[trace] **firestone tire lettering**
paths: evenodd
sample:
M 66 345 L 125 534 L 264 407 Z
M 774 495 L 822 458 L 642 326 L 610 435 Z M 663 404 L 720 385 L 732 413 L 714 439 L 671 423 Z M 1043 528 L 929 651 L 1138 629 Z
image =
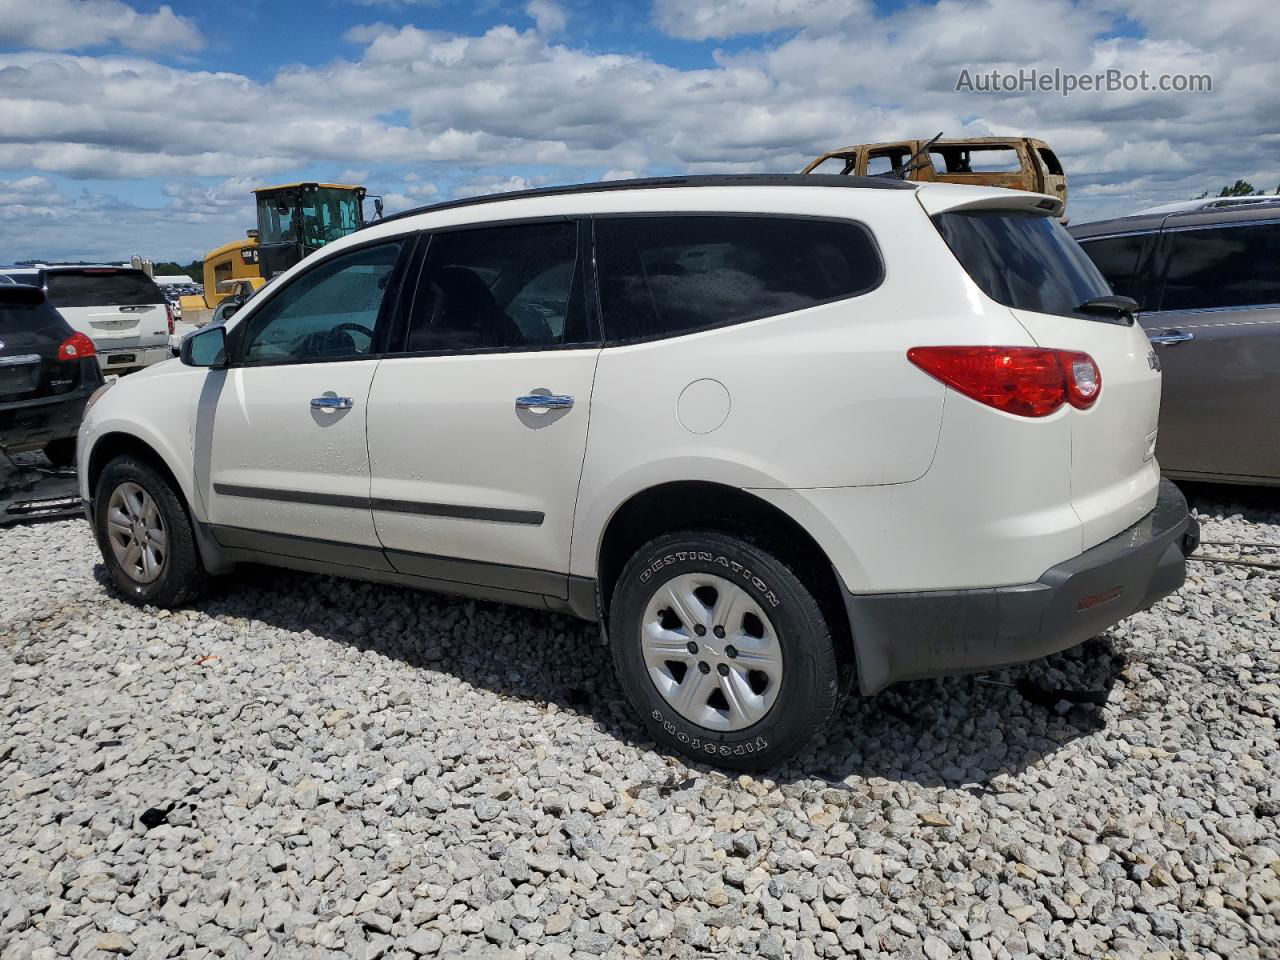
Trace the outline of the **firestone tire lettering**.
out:
M 724 567 L 737 577 L 751 584 L 773 608 L 779 606 L 780 601 L 776 594 L 763 579 L 741 564 L 722 555 L 716 555 L 707 551 L 676 551 L 652 561 L 641 573 L 639 578 L 641 583 L 647 583 L 655 573 L 667 566 L 690 559 L 694 559 Z

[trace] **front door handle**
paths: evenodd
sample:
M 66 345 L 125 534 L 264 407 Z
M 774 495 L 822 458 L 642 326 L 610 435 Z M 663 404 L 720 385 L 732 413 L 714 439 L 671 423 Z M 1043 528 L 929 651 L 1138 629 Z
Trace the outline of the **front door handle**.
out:
M 572 408 L 574 404 L 574 397 L 569 395 L 544 395 L 535 394 L 517 397 L 514 405 L 519 409 L 539 410 L 564 409 Z
M 1169 329 L 1159 334 L 1149 336 L 1149 340 L 1152 344 L 1169 345 L 1177 344 L 1187 342 L 1194 339 L 1194 334 L 1189 332 L 1177 329 Z
M 326 396 L 323 396 L 310 399 L 310 406 L 313 408 L 329 410 L 344 410 L 352 408 L 354 402 L 352 398 L 348 397 Z

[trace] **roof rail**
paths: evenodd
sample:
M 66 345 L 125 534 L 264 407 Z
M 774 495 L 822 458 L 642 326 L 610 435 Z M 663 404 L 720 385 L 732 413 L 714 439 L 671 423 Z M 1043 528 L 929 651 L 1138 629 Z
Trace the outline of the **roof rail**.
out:
M 536 188 L 485 195 L 430 204 L 400 212 L 366 224 L 361 229 L 412 216 L 487 203 L 538 197 L 647 189 L 740 186 L 772 186 L 833 187 L 867 189 L 915 190 L 917 183 L 876 176 L 856 176 L 816 174 L 715 174 L 605 181 Z

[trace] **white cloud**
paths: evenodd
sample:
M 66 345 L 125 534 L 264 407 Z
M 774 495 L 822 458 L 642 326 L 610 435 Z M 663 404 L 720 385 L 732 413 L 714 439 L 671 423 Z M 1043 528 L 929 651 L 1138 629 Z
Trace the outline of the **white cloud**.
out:
M 1074 221 L 1123 212 L 1153 200 L 1192 196 L 1242 177 L 1270 191 L 1280 179 L 1275 147 L 1276 27 L 1263 0 L 1238 0 L 1225 30 L 1184 0 L 1173 0 L 1181 14 L 1163 18 L 1147 0 L 940 0 L 874 16 L 859 5 L 815 3 L 689 0 L 685 30 L 708 10 L 725 15 L 715 34 L 786 27 L 794 33 L 741 53 L 718 53 L 706 67 L 680 69 L 634 54 L 602 53 L 548 38 L 546 19 L 539 29 L 496 26 L 476 36 L 373 23 L 346 33 L 355 48 L 350 58 L 284 69 L 265 81 L 229 72 L 174 68 L 140 56 L 95 56 L 30 51 L 0 55 L 0 175 L 15 183 L 30 174 L 92 179 L 159 178 L 194 191 L 193 176 L 224 184 L 231 177 L 248 204 L 246 183 L 297 177 L 304 170 L 341 170 L 386 195 L 388 210 L 433 198 L 632 173 L 795 170 L 832 145 L 911 136 L 1024 133 L 1048 139 L 1068 167 Z M 956 94 L 958 72 L 1032 68 L 1212 73 L 1214 93 Z M 252 224 L 229 212 L 210 212 L 222 199 L 167 196 L 166 216 L 196 217 L 202 205 L 211 218 L 195 235 L 210 247 Z M 119 223 L 152 229 L 148 215 L 122 205 Z M 1147 35 L 1116 35 L 1120 15 L 1146 27 Z M 109 199 L 62 198 L 109 210 Z M 5 227 L 7 249 L 21 235 Z
M 548 35 L 560 32 L 565 28 L 567 21 L 567 16 L 563 8 L 552 0 L 529 0 L 524 7 L 525 13 L 534 20 L 539 34 Z
M 872 6 L 867 0 L 654 0 L 654 15 L 659 28 L 671 36 L 692 40 L 721 39 L 736 35 L 769 33 L 794 28 L 830 28 L 843 23 L 868 17 Z
M 0 45 L 49 50 L 74 50 L 118 44 L 130 50 L 162 53 L 198 50 L 203 47 L 203 37 L 192 19 L 175 14 L 169 4 L 161 5 L 155 13 L 142 13 L 120 0 L 41 0 L 37 4 L 5 0 L 0 6 Z

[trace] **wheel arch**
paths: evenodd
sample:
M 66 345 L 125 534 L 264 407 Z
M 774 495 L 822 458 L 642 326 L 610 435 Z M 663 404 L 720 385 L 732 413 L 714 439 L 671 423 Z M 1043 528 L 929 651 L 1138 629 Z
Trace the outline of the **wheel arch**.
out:
M 201 506 L 190 487 L 182 482 L 181 476 L 157 445 L 134 433 L 122 430 L 109 430 L 96 437 L 88 453 L 85 477 L 88 498 L 91 503 L 96 499 L 98 482 L 106 466 L 118 456 L 129 456 L 148 464 L 167 480 L 186 507 L 201 560 L 209 573 L 223 573 L 232 565 L 224 559 L 207 528 L 198 515 Z
M 827 552 L 800 522 L 776 505 L 744 489 L 712 481 L 690 480 L 661 483 L 636 492 L 617 507 L 606 523 L 599 539 L 595 565 L 598 609 L 606 624 L 615 586 L 627 561 L 643 544 L 665 533 L 699 527 L 730 533 L 756 543 L 786 563 L 815 596 L 837 640 L 837 649 L 853 663 L 854 646 L 840 579 Z

